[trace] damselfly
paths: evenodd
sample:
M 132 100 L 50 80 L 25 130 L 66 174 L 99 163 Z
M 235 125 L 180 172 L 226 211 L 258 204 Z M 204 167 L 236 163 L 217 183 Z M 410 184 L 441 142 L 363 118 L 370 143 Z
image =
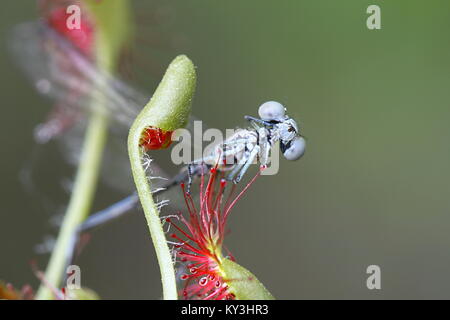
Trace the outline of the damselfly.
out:
M 106 110 L 99 110 L 106 113 L 116 122 L 112 127 L 127 131 L 138 112 L 147 101 L 146 96 L 124 82 L 96 68 L 90 60 L 71 43 L 42 21 L 20 25 L 14 32 L 12 46 L 15 58 L 41 94 L 52 97 L 68 110 L 64 116 L 52 118 L 46 123 L 38 127 L 36 134 L 37 142 L 45 142 L 58 134 L 69 120 L 65 119 L 69 115 L 97 105 L 90 102 L 99 96 L 106 100 Z M 210 165 L 217 160 L 218 152 L 222 152 L 222 158 L 232 157 L 234 162 L 231 177 L 237 174 L 235 182 L 240 181 L 243 175 L 256 157 L 260 160 L 262 165 L 266 165 L 271 147 L 275 142 L 280 141 L 281 150 L 287 159 L 294 159 L 300 157 L 304 149 L 304 140 L 298 133 L 298 127 L 295 121 L 285 114 L 285 109 L 281 104 L 274 102 L 269 102 L 262 105 L 259 110 L 260 120 L 247 115 L 246 119 L 251 122 L 252 128 L 239 130 L 223 143 L 218 145 L 210 155 L 193 161 L 192 164 L 203 162 Z
M 97 104 L 89 103 L 98 96 L 107 101 L 105 109 L 95 111 L 104 112 L 114 121 L 113 128 L 127 132 L 138 112 L 149 98 L 124 82 L 96 68 L 94 64 L 72 44 L 42 21 L 25 24 L 17 27 L 13 35 L 12 47 L 15 57 L 39 93 L 48 96 L 61 103 L 66 110 L 61 118 L 56 117 L 39 127 L 36 132 L 37 142 L 45 142 L 56 136 L 64 128 L 68 115 L 73 116 Z M 229 171 L 228 178 L 237 184 L 254 161 L 258 159 L 261 165 L 267 165 L 270 152 L 275 143 L 279 142 L 282 153 L 287 160 L 296 160 L 304 154 L 305 142 L 299 131 L 297 124 L 293 119 L 286 115 L 286 110 L 280 103 L 268 102 L 259 107 L 259 118 L 248 116 L 244 117 L 252 124 L 249 128 L 237 130 L 235 134 L 216 146 L 209 155 L 193 161 L 174 178 L 165 183 L 155 191 L 155 195 L 164 191 L 186 179 L 190 182 L 193 175 L 208 166 L 218 165 L 218 170 Z M 106 209 L 93 215 L 79 228 L 80 232 L 85 231 L 124 214 L 134 208 L 138 202 L 137 194 L 134 194 Z M 227 161 L 232 157 L 232 162 Z

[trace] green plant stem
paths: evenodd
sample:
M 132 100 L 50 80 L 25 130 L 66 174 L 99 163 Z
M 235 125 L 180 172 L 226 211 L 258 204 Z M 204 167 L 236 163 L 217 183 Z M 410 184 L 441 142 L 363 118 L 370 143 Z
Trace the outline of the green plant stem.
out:
M 172 258 L 161 223 L 158 209 L 153 200 L 150 182 L 144 169 L 142 163 L 144 152 L 139 144 L 144 130 L 149 127 L 158 128 L 167 131 L 173 131 L 182 127 L 187 123 L 190 112 L 191 101 L 195 90 L 196 80 L 195 68 L 190 60 L 185 56 L 178 56 L 169 66 L 162 80 L 149 103 L 144 108 L 138 116 L 131 127 L 128 139 L 128 148 L 131 166 L 135 183 L 155 249 L 160 269 L 164 300 L 176 300 L 178 296 L 176 287 L 175 274 Z
M 108 121 L 105 115 L 100 112 L 96 112 L 91 115 L 86 133 L 79 166 L 75 180 L 74 187 L 61 229 L 58 236 L 56 244 L 51 256 L 45 275 L 47 282 L 53 286 L 58 287 L 60 284 L 65 270 L 69 245 L 72 240 L 73 235 L 79 225 L 88 215 L 90 211 L 93 198 L 96 188 L 103 149 L 106 142 L 107 134 Z M 42 283 L 36 295 L 37 300 L 54 299 L 52 291 Z
M 135 182 L 145 216 L 157 257 L 160 269 L 163 292 L 163 296 L 165 300 L 177 300 L 177 293 L 174 268 L 169 248 L 167 244 L 165 236 L 160 219 L 158 209 L 154 203 L 151 191 L 151 186 L 142 165 L 142 152 L 138 144 L 132 144 L 129 148 L 131 165 L 135 179 Z M 139 137 L 133 136 L 132 141 L 140 141 L 134 139 L 135 138 L 140 138 L 140 134 Z

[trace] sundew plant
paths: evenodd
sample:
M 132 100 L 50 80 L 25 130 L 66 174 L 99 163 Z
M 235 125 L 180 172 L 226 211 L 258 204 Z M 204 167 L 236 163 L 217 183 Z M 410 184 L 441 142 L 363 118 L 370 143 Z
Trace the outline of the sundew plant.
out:
M 52 64 L 53 72 L 46 81 L 35 82 L 38 91 L 53 97 L 58 105 L 69 105 L 70 99 L 78 102 L 88 121 L 80 152 L 80 158 L 70 198 L 56 242 L 44 272 L 35 265 L 33 268 L 41 284 L 35 294 L 29 286 L 19 291 L 8 285 L 0 284 L 0 297 L 10 299 L 98 299 L 97 293 L 89 289 L 65 287 L 66 267 L 70 264 L 79 232 L 89 223 L 103 155 L 111 124 L 121 120 L 128 132 L 126 146 L 136 191 L 130 198 L 142 207 L 159 267 L 163 298 L 168 300 L 185 299 L 225 300 L 232 299 L 274 299 L 272 295 L 253 273 L 240 265 L 225 245 L 225 237 L 228 233 L 227 221 L 236 215 L 238 201 L 245 201 L 245 196 L 264 170 L 273 139 L 278 139 L 284 156 L 289 160 L 297 160 L 304 152 L 304 139 L 299 135 L 296 123 L 285 114 L 282 104 L 271 102 L 260 107 L 260 118 L 249 118 L 254 128 L 240 133 L 236 141 L 245 140 L 245 152 L 248 144 L 255 147 L 247 156 L 245 165 L 229 172 L 221 157 L 200 163 L 196 163 L 195 172 L 191 172 L 192 167 L 180 168 L 180 175 L 184 178 L 171 181 L 182 195 L 183 210 L 166 214 L 160 213 L 169 200 L 157 201 L 154 197 L 164 189 L 153 186 L 153 154 L 168 152 L 173 133 L 186 126 L 189 121 L 197 82 L 197 72 L 194 63 L 200 65 L 201 61 L 192 61 L 186 55 L 175 53 L 156 89 L 151 96 L 133 99 L 134 91 L 116 78 L 123 53 L 128 47 L 134 29 L 130 0 L 79 0 L 42 0 L 37 2 L 41 16 L 38 23 L 32 25 L 34 29 L 23 29 L 29 38 L 39 34 L 43 38 L 36 46 Z M 44 142 L 58 135 L 69 134 L 64 130 L 78 120 L 78 111 L 64 107 L 62 116 L 56 117 L 38 130 L 37 141 Z M 255 175 L 238 184 L 252 162 L 258 158 L 262 164 Z M 237 153 L 224 148 L 219 152 L 237 157 Z M 56 79 L 65 91 L 52 84 L 51 79 Z M 19 47 L 18 54 L 30 57 Z

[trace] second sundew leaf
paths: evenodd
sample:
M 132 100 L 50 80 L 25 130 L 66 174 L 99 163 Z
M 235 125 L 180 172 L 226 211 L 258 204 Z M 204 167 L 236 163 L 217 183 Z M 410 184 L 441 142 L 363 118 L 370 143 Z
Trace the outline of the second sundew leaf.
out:
M 258 279 L 249 271 L 235 262 L 225 258 L 221 262 L 219 267 L 223 277 L 226 281 L 229 287 L 229 292 L 233 294 L 239 300 L 271 300 L 275 299 L 272 295 Z

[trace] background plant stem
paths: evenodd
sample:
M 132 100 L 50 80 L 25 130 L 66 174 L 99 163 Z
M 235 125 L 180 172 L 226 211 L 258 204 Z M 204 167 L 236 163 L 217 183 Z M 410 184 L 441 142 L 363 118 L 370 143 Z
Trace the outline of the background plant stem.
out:
M 94 194 L 96 189 L 102 155 L 103 150 L 106 142 L 107 134 L 108 121 L 104 113 L 96 112 L 91 115 L 87 130 L 80 160 L 80 165 L 78 169 L 72 194 L 56 244 L 51 256 L 45 275 L 47 282 L 55 287 L 59 286 L 65 272 L 66 260 L 68 254 L 67 249 L 74 233 L 78 226 L 89 214 Z M 41 284 L 35 299 L 54 299 L 53 294 L 49 288 Z
M 74 187 L 59 235 L 48 265 L 45 276 L 48 284 L 58 288 L 65 272 L 69 244 L 72 240 L 73 235 L 79 225 L 89 214 L 97 185 L 103 151 L 106 143 L 108 131 L 108 118 L 104 109 L 105 97 L 100 92 L 91 98 L 91 113 L 80 159 L 80 163 L 75 180 Z M 131 33 L 132 25 L 130 10 L 128 0 L 110 0 L 106 1 L 83 1 L 85 11 L 95 22 L 95 61 L 98 68 L 108 73 L 113 73 L 118 63 L 121 51 Z M 37 299 L 50 299 L 54 298 L 49 288 L 41 284 L 36 296 Z

